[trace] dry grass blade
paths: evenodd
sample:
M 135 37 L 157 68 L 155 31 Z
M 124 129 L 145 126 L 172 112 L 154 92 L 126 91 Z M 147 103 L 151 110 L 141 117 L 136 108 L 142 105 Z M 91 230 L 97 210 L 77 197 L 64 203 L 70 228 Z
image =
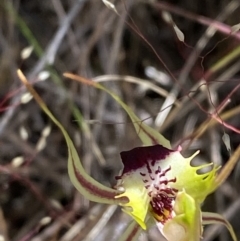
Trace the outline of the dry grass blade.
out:
M 233 153 L 227 162 L 222 169 L 220 173 L 217 177 L 216 180 L 216 184 L 217 182 L 218 187 L 222 185 L 222 184 L 230 174 L 236 165 L 240 158 L 240 144 L 238 147 Z

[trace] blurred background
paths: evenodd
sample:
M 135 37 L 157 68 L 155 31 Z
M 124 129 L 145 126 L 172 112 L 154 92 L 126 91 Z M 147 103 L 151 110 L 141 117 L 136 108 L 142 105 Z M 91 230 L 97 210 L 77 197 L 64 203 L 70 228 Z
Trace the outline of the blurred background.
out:
M 194 160 L 196 164 L 213 162 L 224 166 L 239 144 L 240 138 L 240 93 L 239 89 L 240 49 L 240 34 L 239 30 L 240 0 L 204 0 L 138 1 L 126 0 L 113 2 L 116 12 L 108 8 L 101 0 L 59 0 L 39 1 L 1 0 L 0 7 L 0 240 L 9 241 L 40 241 L 55 240 L 64 241 L 117 240 L 131 219 L 117 207 L 97 204 L 88 201 L 76 191 L 69 179 L 67 169 L 67 148 L 61 132 L 46 116 L 24 88 L 17 77 L 16 70 L 20 68 L 54 114 L 67 130 L 74 141 L 85 168 L 94 178 L 107 186 L 113 187 L 116 183 L 115 179 L 122 167 L 119 153 L 140 145 L 140 141 L 124 111 L 108 96 L 100 91 L 64 78 L 62 73 L 71 72 L 101 82 L 108 88 L 119 95 L 135 112 L 146 123 L 154 127 L 170 140 L 173 146 L 182 145 L 184 156 L 189 156 L 199 149 L 201 154 Z M 239 182 L 240 167 L 238 164 L 227 181 L 204 202 L 203 210 L 221 213 L 229 220 L 240 239 L 240 189 Z M 204 229 L 204 241 L 224 241 L 231 240 L 228 232 L 221 226 L 211 226 Z M 155 241 L 164 240 L 154 228 L 140 236 L 140 241 Z

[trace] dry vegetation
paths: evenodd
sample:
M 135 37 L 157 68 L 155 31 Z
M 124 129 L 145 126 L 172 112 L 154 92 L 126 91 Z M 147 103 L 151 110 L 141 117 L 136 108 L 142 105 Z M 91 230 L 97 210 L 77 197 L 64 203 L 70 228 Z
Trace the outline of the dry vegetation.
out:
M 141 119 L 154 126 L 176 145 L 182 143 L 186 155 L 192 154 L 196 149 L 202 150 L 195 162 L 207 162 L 212 161 L 223 165 L 240 143 L 240 92 L 239 88 L 240 50 L 240 32 L 231 33 L 231 26 L 239 24 L 240 4 L 239 0 L 197 1 L 114 1 L 120 17 L 110 10 L 99 0 L 61 0 L 37 1 L 1 0 L 0 5 L 0 174 L 0 240 L 38 241 L 53 240 L 65 241 L 116 240 L 126 226 L 129 220 L 118 208 L 91 203 L 80 195 L 70 183 L 67 172 L 67 150 L 62 134 L 46 117 L 34 101 L 27 101 L 24 105 L 25 92 L 16 74 L 17 68 L 21 68 L 46 103 L 66 129 L 74 140 L 86 169 L 96 179 L 109 186 L 114 186 L 115 178 L 121 167 L 119 152 L 140 145 L 139 141 L 124 111 L 106 94 L 92 88 L 64 79 L 61 74 L 67 71 L 98 80 L 106 81 L 105 85 L 121 96 L 127 104 L 131 106 Z M 208 198 L 202 209 L 224 214 L 233 226 L 240 239 L 240 198 L 239 194 L 240 169 L 238 164 L 227 182 L 214 194 Z M 226 229 L 213 226 L 205 229 L 204 241 L 223 241 L 231 240 Z M 178 28 L 184 33 L 185 39 L 184 43 L 177 38 L 171 21 L 167 23 L 162 17 L 163 11 L 170 13 Z M 155 229 L 141 236 L 140 240 L 163 241 Z M 30 57 L 26 59 L 21 58 L 22 50 L 33 45 L 33 51 Z M 226 146 L 222 140 L 223 135 L 230 137 L 231 151 L 227 150 Z M 51 74 L 45 81 L 40 81 L 44 74 Z

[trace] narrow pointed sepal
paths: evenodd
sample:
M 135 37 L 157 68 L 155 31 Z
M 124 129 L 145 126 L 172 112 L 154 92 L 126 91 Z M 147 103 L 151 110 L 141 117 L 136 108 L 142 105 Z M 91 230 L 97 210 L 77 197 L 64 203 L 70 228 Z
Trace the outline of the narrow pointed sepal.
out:
M 227 226 L 226 227 L 230 233 L 233 240 L 236 241 L 237 241 L 237 238 L 231 225 L 222 215 L 215 213 L 207 212 L 203 212 L 202 215 L 202 221 L 203 225 L 216 224 L 221 224 L 225 226 Z
M 135 222 L 133 220 L 128 226 L 124 232 L 118 240 L 119 241 L 136 241 L 142 231 L 141 227 Z
M 100 203 L 113 204 L 119 204 L 119 201 L 124 202 L 127 200 L 123 198 L 122 197 L 122 201 L 120 199 L 116 199 L 116 197 L 119 193 L 117 190 L 109 188 L 99 183 L 91 177 L 86 173 L 82 166 L 76 150 L 71 141 L 71 140 L 66 137 L 65 137 L 68 145 L 69 151 L 68 167 L 69 175 L 71 181 L 77 190 L 86 198 L 92 201 Z
M 114 100 L 118 102 L 118 103 L 126 112 L 129 116 L 132 121 L 132 122 L 139 137 L 144 145 L 154 145 L 159 144 L 167 148 L 171 148 L 170 142 L 163 136 L 158 132 L 152 128 L 143 123 L 143 121 L 138 118 L 128 105 L 125 104 L 119 97 L 109 90 L 101 85 L 101 84 L 97 83 L 85 78 L 69 73 L 65 73 L 64 76 L 66 77 L 94 87 L 102 90 L 109 94 Z
M 72 182 L 78 191 L 88 199 L 95 202 L 111 204 L 118 204 L 120 200 L 119 200 L 114 197 L 120 193 L 113 189 L 107 187 L 99 183 L 86 173 L 80 161 L 80 159 L 72 141 L 65 129 L 62 125 L 55 117 L 48 108 L 44 102 L 20 70 L 18 70 L 18 75 L 23 84 L 25 85 L 28 90 L 33 96 L 34 98 L 45 113 L 59 128 L 62 132 L 66 141 L 68 149 L 68 165 L 69 175 Z M 54 163 L 51 164 L 54 165 Z

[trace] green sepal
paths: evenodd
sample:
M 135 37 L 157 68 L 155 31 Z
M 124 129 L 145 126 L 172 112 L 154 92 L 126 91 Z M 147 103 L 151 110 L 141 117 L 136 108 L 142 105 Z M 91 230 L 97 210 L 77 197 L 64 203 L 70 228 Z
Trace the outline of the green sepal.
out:
M 203 212 L 202 215 L 202 220 L 203 225 L 216 224 L 221 224 L 225 226 L 227 226 L 226 227 L 230 233 L 233 240 L 236 241 L 237 241 L 237 238 L 233 229 L 231 225 L 222 215 L 215 213 L 207 212 Z
M 102 90 L 109 94 L 115 101 L 117 101 L 126 112 L 129 116 L 132 121 L 132 122 L 139 137 L 144 145 L 150 145 L 159 144 L 167 148 L 171 149 L 171 146 L 169 140 L 168 140 L 157 131 L 143 123 L 143 121 L 139 119 L 131 109 L 131 108 L 124 103 L 118 96 L 100 84 L 84 78 L 80 76 L 74 75 L 69 73 L 65 73 L 64 76 L 71 79 L 76 80 L 85 84 L 87 84 L 94 87 Z
M 134 221 L 132 221 L 127 227 L 124 232 L 118 240 L 119 241 L 136 241 L 142 231 L 141 227 Z
M 76 189 L 86 198 L 92 201 L 101 203 L 112 204 L 119 204 L 120 200 L 119 200 L 114 197 L 120 193 L 113 189 L 107 187 L 99 183 L 86 173 L 80 161 L 80 159 L 72 141 L 64 127 L 62 125 L 55 117 L 48 108 L 44 102 L 20 70 L 18 70 L 19 77 L 28 90 L 33 96 L 36 101 L 45 113 L 59 128 L 64 136 L 68 149 L 68 166 L 69 176 Z

